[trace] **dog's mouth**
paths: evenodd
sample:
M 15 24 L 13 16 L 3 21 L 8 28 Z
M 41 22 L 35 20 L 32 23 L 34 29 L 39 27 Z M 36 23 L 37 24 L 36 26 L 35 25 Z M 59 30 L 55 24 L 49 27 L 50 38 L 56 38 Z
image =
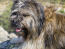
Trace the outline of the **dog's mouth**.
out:
M 23 38 L 26 38 L 29 32 L 27 28 L 26 30 L 25 26 L 24 28 L 16 28 L 16 31 L 20 37 L 21 35 L 25 37 Z
M 22 24 L 20 25 L 22 26 L 18 25 L 20 26 L 16 25 L 18 23 L 13 22 L 12 21 L 11 26 L 14 31 L 14 33 L 15 31 L 18 36 L 24 36 L 22 37 L 26 38 L 29 32 L 27 28 Z
M 20 28 L 16 28 L 16 32 L 19 32 L 23 30 Z
M 16 28 L 16 32 L 27 32 L 29 31 L 25 28 Z

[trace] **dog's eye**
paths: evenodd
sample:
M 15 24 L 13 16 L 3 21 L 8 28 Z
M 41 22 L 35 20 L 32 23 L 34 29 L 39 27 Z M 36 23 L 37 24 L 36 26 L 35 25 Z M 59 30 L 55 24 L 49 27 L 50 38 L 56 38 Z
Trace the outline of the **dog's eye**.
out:
M 17 15 L 17 12 L 13 12 L 15 13 L 12 13 L 12 15 Z
M 24 17 L 30 16 L 27 14 L 23 14 Z

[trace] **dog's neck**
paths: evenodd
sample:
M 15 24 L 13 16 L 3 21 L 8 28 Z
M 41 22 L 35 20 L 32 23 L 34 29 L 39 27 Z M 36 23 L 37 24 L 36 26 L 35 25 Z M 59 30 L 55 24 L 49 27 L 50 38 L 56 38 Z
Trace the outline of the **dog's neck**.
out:
M 40 32 L 40 34 L 37 33 L 39 32 L 34 32 L 33 34 L 29 34 L 27 37 L 26 41 L 33 40 L 31 41 L 37 40 L 39 40 L 37 39 L 42 37 L 43 39 L 44 33 L 43 28 Z
M 35 49 L 37 48 L 38 49 L 42 49 L 43 48 L 44 49 L 44 45 L 45 47 L 44 42 L 44 37 L 43 39 L 44 35 L 44 33 L 43 30 L 39 37 L 33 40 L 34 39 L 30 40 L 29 40 L 24 43 L 22 47 L 19 48 L 22 49 L 20 48 L 24 49 L 28 48 L 29 49 L 31 48 L 32 49 L 34 48 Z M 33 47 L 32 48 L 32 46 L 33 46 Z

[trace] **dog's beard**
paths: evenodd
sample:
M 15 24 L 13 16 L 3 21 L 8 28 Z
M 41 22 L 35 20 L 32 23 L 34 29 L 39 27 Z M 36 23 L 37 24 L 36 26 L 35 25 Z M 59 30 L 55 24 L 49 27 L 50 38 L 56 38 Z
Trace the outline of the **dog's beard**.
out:
M 36 28 L 37 24 L 34 22 L 36 22 L 33 18 L 32 16 L 26 16 L 28 17 L 24 17 L 22 21 L 18 22 L 14 23 L 16 22 L 12 22 L 12 26 L 16 29 L 14 29 L 17 33 L 22 32 L 26 33 L 24 34 L 28 34 L 32 33 L 30 34 L 36 33 L 37 26 Z M 15 19 L 14 18 L 14 20 L 15 20 Z M 17 25 L 16 26 L 16 24 L 17 24 Z
M 31 15 L 27 15 L 26 13 L 25 15 L 21 14 L 24 15 L 20 17 L 20 16 L 17 18 L 16 19 L 17 16 L 14 17 L 12 22 L 12 26 L 13 26 L 15 31 L 18 33 L 20 33 L 21 32 L 22 33 L 23 31 L 25 35 L 23 36 L 25 37 L 30 34 L 33 35 L 35 33 L 37 33 L 37 22 L 36 24 L 37 20 L 36 21 L 35 16 Z M 23 20 L 18 20 L 22 18 L 23 16 Z M 13 16 L 14 15 L 10 16 L 13 17 Z M 25 16 L 27 17 L 24 17 Z M 21 35 L 22 34 L 20 34 L 20 35 Z
M 27 30 L 31 32 L 34 31 L 34 33 L 36 29 L 34 28 L 36 28 L 36 24 L 33 18 L 32 17 L 31 15 L 30 17 L 24 18 L 22 22 L 21 23 L 23 24 L 24 28 L 29 29 Z

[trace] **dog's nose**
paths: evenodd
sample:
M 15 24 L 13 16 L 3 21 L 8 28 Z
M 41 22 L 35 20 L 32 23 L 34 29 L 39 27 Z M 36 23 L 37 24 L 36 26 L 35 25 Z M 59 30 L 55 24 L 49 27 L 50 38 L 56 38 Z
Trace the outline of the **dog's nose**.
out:
M 13 20 L 11 20 L 11 25 L 17 27 L 17 22 L 16 22 Z

